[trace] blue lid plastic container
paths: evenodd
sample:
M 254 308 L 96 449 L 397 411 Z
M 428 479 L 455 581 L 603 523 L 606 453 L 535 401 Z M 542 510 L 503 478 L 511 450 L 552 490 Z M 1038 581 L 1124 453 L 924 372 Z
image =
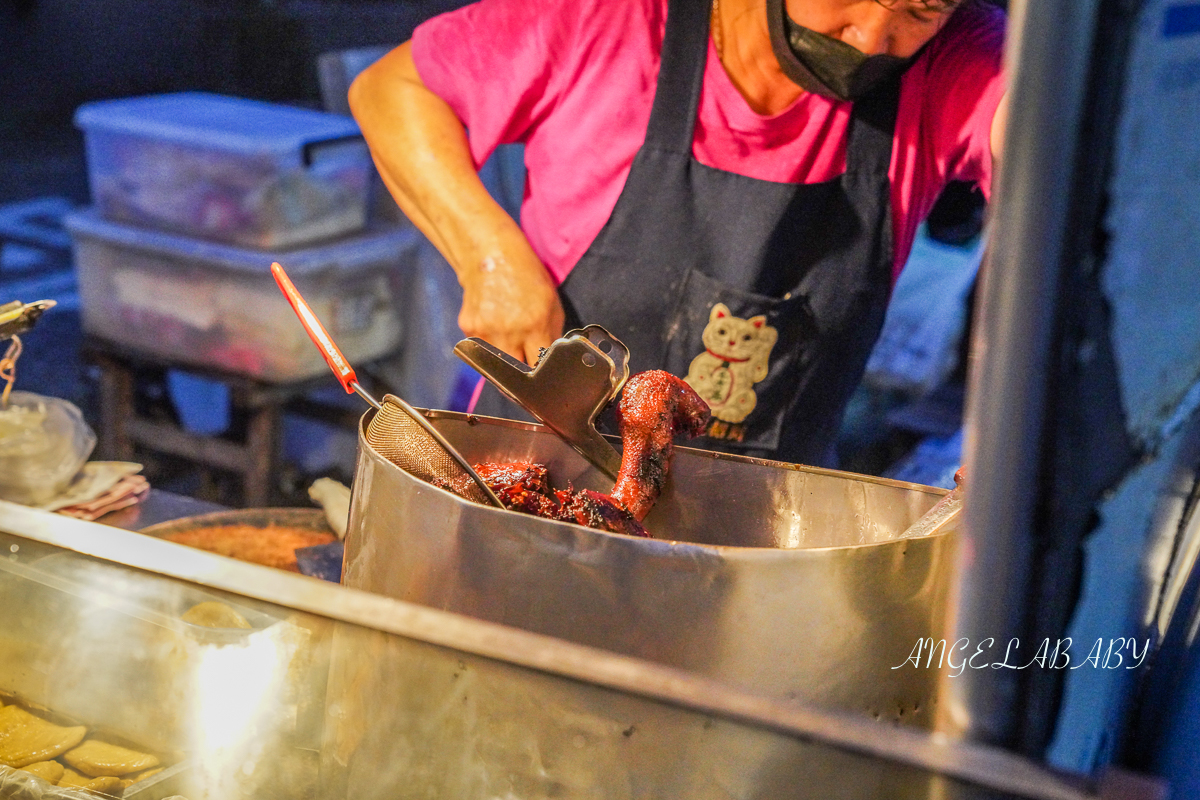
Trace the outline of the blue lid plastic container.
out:
M 361 140 L 360 131 L 352 118 L 319 111 L 241 98 L 198 92 L 187 92 L 91 102 L 78 107 L 75 116 L 75 124 L 85 131 L 100 130 L 246 155 L 271 154 L 283 161 L 299 162 L 306 151 L 337 140 Z
M 371 167 L 370 155 L 354 121 L 348 117 L 284 105 L 212 94 L 191 92 L 116 99 L 85 104 L 76 111 L 75 123 L 84 131 L 92 193 L 99 212 L 108 219 L 219 241 L 268 249 L 292 246 L 351 233 L 365 226 Z

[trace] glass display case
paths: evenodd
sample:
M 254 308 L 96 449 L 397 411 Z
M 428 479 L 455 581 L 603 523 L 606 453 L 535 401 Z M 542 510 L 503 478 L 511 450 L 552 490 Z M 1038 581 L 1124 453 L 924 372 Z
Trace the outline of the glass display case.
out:
M 804 797 L 821 798 L 1016 797 L 1077 800 L 1097 795 L 1006 752 L 936 739 L 927 733 L 757 696 L 708 678 L 620 655 L 229 559 L 139 534 L 0 503 L 0 702 L 61 730 L 84 728 L 81 741 L 93 740 L 155 759 L 157 772 L 132 783 L 149 769 L 109 758 L 109 794 L 131 798 L 461 798 L 671 798 Z M 0 797 L 98 797 L 55 788 L 26 772 L 0 766 Z M 43 757 L 79 774 L 79 740 L 64 746 L 52 730 L 37 741 Z M 0 760 L 20 749 L 9 728 L 0 723 Z

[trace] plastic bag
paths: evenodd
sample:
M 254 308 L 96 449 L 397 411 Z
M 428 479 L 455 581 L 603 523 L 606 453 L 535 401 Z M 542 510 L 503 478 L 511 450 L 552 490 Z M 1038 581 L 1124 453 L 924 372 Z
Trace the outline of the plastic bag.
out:
M 0 796 L 8 800 L 95 800 L 98 796 L 84 790 L 64 787 L 57 787 L 30 773 L 0 765 Z
M 89 457 L 96 443 L 95 434 L 83 419 L 79 409 L 68 401 L 21 391 L 13 391 L 7 408 L 0 408 L 0 499 L 31 505 L 43 505 L 58 495 L 69 483 Z
M 0 765 L 0 798 L 7 800 L 95 800 L 106 796 L 79 789 L 55 786 L 36 776 L 24 771 Z M 162 800 L 187 800 L 181 796 L 173 795 Z

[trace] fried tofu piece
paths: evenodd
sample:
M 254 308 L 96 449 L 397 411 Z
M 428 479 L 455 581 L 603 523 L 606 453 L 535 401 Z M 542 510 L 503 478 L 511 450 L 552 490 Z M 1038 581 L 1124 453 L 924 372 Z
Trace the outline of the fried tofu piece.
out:
M 91 779 L 71 769 L 64 769 L 64 773 L 58 782 L 59 786 L 74 788 L 83 788 Z
M 0 709 L 0 763 L 15 768 L 19 768 L 38 762 L 50 760 L 79 744 L 86 734 L 87 728 L 83 726 L 64 727 L 55 725 L 34 715 L 15 705 L 10 705 Z
M 76 770 L 90 777 L 112 776 L 117 777 L 154 767 L 159 764 L 159 759 L 152 755 L 94 739 L 89 739 L 63 755 L 63 760 Z
M 126 790 L 131 786 L 165 771 L 163 767 L 158 767 L 125 777 L 121 779 L 121 785 L 122 791 Z
M 83 787 L 87 790 L 109 796 L 118 798 L 122 796 L 125 787 L 123 781 L 119 778 L 108 776 L 93 778 Z
M 83 775 L 71 769 L 65 769 L 63 775 L 58 784 L 63 787 L 77 788 L 117 797 L 124 791 L 121 779 L 112 776 L 92 777 Z
M 210 601 L 198 604 L 192 607 L 181 616 L 182 621 L 195 625 L 213 628 L 226 628 L 249 629 L 253 626 L 238 612 L 224 603 Z
M 156 767 L 158 768 L 149 769 L 135 775 L 133 775 L 126 779 L 128 785 L 141 781 L 163 772 L 165 768 L 161 767 Z
M 21 767 L 22 770 L 33 774 L 51 784 L 57 784 L 63 774 L 65 769 L 62 764 L 56 761 L 41 761 Z

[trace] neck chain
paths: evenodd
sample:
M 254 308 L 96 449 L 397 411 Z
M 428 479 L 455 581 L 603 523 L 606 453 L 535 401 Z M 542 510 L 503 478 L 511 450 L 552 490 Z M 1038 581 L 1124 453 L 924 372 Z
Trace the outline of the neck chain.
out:
M 723 42 L 719 4 L 720 0 L 713 0 L 710 24 L 711 30 L 711 34 L 718 57 L 723 60 Z

